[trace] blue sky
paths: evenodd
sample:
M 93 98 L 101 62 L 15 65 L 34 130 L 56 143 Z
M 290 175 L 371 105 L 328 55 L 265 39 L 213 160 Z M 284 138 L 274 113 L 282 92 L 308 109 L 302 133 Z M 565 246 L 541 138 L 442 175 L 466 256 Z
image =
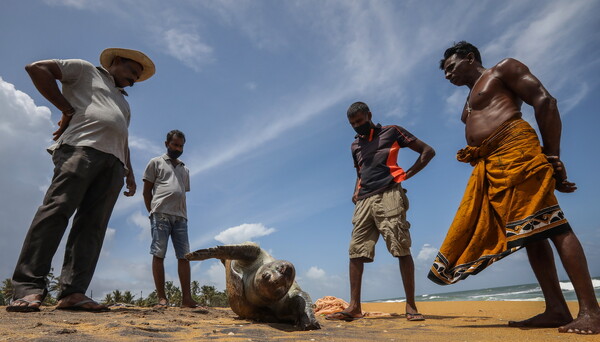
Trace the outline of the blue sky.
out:
M 558 194 L 559 201 L 585 248 L 592 276 L 600 276 L 600 224 L 595 213 L 600 184 L 596 174 L 600 166 L 597 141 L 600 74 L 600 1 L 274 1 L 121 1 L 63 0 L 27 1 L 8 0 L 0 2 L 0 157 L 4 162 L 1 171 L 0 222 L 0 280 L 11 276 L 26 231 L 50 181 L 53 165 L 46 151 L 60 113 L 36 91 L 23 67 L 34 60 L 80 58 L 96 63 L 103 48 L 122 47 L 142 50 L 157 64 L 156 76 L 128 90 L 132 114 L 130 137 L 133 167 L 140 191 L 132 198 L 121 196 L 115 208 L 98 266 L 90 288 L 97 299 L 116 288 L 146 295 L 152 291 L 149 223 L 141 195 L 143 169 L 151 158 L 163 152 L 166 131 L 180 128 L 188 137 L 182 158 L 192 172 L 188 206 L 191 249 L 253 240 L 277 257 L 295 263 L 298 283 L 316 299 L 329 294 L 349 300 L 347 249 L 351 230 L 352 192 L 356 177 L 349 149 L 354 133 L 345 116 L 346 108 L 355 101 L 368 102 L 377 123 L 401 125 L 436 149 L 437 154 L 427 168 L 404 184 L 408 192 L 418 295 L 535 282 L 523 250 L 499 262 L 478 275 L 452 286 L 440 287 L 425 278 L 459 203 L 472 167 L 455 161 L 455 152 L 464 146 L 464 127 L 459 118 L 468 89 L 452 86 L 437 66 L 443 51 L 455 41 L 468 40 L 480 48 L 486 68 L 509 56 L 524 61 L 558 101 L 563 120 L 562 155 L 571 180 L 580 186 L 575 194 Z M 364 267 L 363 300 L 404 296 L 397 262 L 379 241 L 375 262 Z M 192 279 L 224 289 L 224 271 L 219 261 L 193 262 Z M 174 254 L 170 245 L 165 264 L 168 279 L 178 284 Z M 400 151 L 399 164 L 407 169 L 418 156 L 411 150 Z M 58 274 L 64 250 L 62 244 L 52 264 Z M 534 123 L 532 108 L 524 106 L 524 118 Z M 567 279 L 564 270 L 559 266 L 560 279 Z

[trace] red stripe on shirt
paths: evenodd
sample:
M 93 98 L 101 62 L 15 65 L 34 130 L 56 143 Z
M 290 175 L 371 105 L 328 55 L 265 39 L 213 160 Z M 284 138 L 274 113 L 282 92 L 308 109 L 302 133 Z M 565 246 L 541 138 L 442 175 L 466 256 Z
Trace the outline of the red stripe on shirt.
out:
M 391 147 L 389 152 L 386 164 L 390 168 L 390 173 L 396 183 L 400 183 L 406 179 L 406 173 L 402 168 L 397 165 L 397 160 L 398 154 L 400 147 L 396 140 Z

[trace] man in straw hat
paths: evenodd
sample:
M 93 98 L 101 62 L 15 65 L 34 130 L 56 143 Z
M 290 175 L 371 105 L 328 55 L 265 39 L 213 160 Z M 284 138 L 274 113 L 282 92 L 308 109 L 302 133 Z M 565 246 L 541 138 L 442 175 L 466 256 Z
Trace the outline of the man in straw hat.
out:
M 139 51 L 116 48 L 110 48 L 103 51 L 100 57 L 101 67 L 97 67 L 86 61 L 77 59 L 61 60 L 44 60 L 29 64 L 25 68 L 39 92 L 63 113 L 57 130 L 53 133 L 55 142 L 49 149 L 55 166 L 52 181 L 27 233 L 12 279 L 14 287 L 13 299 L 6 311 L 25 312 L 38 311 L 41 304 L 47 294 L 46 278 L 51 268 L 51 263 L 70 219 L 76 211 L 67 242 L 61 275 L 58 309 L 92 311 L 106 311 L 107 307 L 97 303 L 85 295 L 96 266 L 111 213 L 125 180 L 127 188 L 125 196 L 134 196 L 136 185 L 129 157 L 128 138 L 128 128 L 130 120 L 130 108 L 125 98 L 127 94 L 123 88 L 147 79 L 155 73 L 155 66 L 149 58 Z M 62 83 L 62 91 L 58 88 L 57 79 Z

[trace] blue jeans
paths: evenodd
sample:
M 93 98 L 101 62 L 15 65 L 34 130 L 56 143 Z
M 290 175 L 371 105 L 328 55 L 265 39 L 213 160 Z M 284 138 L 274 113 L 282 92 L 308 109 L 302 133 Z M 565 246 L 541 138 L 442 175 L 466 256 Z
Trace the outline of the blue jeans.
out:
M 185 259 L 185 254 L 189 253 L 189 243 L 187 227 L 187 219 L 182 217 L 167 214 L 157 213 L 153 213 L 150 217 L 151 224 L 152 242 L 150 252 L 154 256 L 165 259 L 168 239 L 170 235 L 177 259 Z

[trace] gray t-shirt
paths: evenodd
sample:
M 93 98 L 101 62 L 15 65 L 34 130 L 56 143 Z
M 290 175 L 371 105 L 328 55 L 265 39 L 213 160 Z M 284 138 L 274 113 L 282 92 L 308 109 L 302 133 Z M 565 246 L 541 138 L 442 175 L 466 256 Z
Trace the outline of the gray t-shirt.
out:
M 49 147 L 48 151 L 52 151 L 62 144 L 67 144 L 73 146 L 87 146 L 116 156 L 126 167 L 128 143 L 128 128 L 130 121 L 130 107 L 125 99 L 121 89 L 116 86 L 113 78 L 103 67 L 96 67 L 87 61 L 75 59 L 67 60 L 54 60 L 60 68 L 62 73 L 62 93 L 75 110 L 68 127 L 56 143 Z
M 151 203 L 151 213 L 155 212 L 182 217 L 187 219 L 186 198 L 186 192 L 190 191 L 189 170 L 181 161 L 175 166 L 171 163 L 169 156 L 165 154 L 151 159 L 146 168 L 143 176 L 143 180 L 154 183 L 153 192 L 153 197 Z

